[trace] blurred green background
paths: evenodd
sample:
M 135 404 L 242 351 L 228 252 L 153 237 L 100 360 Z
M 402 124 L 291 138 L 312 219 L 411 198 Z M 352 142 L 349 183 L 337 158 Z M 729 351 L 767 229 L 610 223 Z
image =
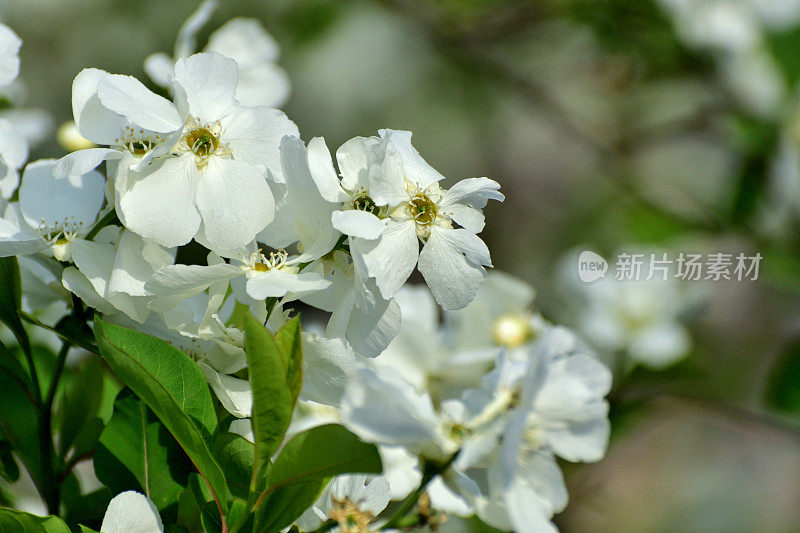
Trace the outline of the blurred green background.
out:
M 795 340 L 800 334 L 800 173 L 791 167 L 796 157 L 797 80 L 800 75 L 800 0 L 429 0 L 342 1 L 338 0 L 224 0 L 200 40 L 233 16 L 258 17 L 282 46 L 281 63 L 294 87 L 285 111 L 298 125 L 304 140 L 323 135 L 333 150 L 353 135 L 375 135 L 378 128 L 412 129 L 416 148 L 450 180 L 485 175 L 501 183 L 507 201 L 488 206 L 485 238 L 497 267 L 531 282 L 538 290 L 537 305 L 547 317 L 569 323 L 569 304 L 558 289 L 559 261 L 569 249 L 593 249 L 607 256 L 626 246 L 652 251 L 758 252 L 765 256 L 759 281 L 703 283 L 703 301 L 689 322 L 695 346 L 689 359 L 663 372 L 636 371 L 618 383 L 612 397 L 615 431 L 608 456 L 600 464 L 567 467 L 571 503 L 555 522 L 566 531 L 800 531 L 800 362 Z M 3 0 L 0 17 L 23 38 L 21 77 L 27 88 L 26 105 L 48 109 L 58 124 L 71 118 L 71 79 L 85 66 L 146 78 L 141 63 L 151 52 L 172 51 L 178 27 L 199 4 L 194 0 Z M 31 157 L 59 157 L 64 152 L 53 140 L 40 145 Z M 467 527 L 451 521 L 450 531 Z

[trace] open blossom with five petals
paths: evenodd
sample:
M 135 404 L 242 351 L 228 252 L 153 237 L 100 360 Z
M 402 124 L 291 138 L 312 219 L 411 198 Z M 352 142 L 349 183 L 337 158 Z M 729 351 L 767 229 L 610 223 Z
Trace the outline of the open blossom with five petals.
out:
M 484 243 L 476 234 L 483 230 L 484 222 L 482 211 L 489 199 L 504 200 L 497 183 L 487 178 L 473 178 L 462 180 L 448 190 L 442 189 L 438 183 L 443 177 L 425 161 L 412 146 L 410 132 L 382 130 L 381 135 L 389 138 L 402 164 L 404 180 L 388 183 L 393 195 L 404 199 L 391 207 L 385 229 L 377 240 L 370 241 L 362 239 L 355 242 L 354 252 L 361 255 L 370 276 L 374 278 L 384 298 L 390 298 L 405 283 L 417 264 L 437 302 L 446 310 L 463 308 L 474 298 L 486 275 L 485 266 L 491 266 L 489 251 Z M 419 241 L 423 244 L 420 252 Z
M 9 205 L 0 221 L 0 256 L 23 255 L 43 252 L 60 261 L 69 261 L 72 257 L 73 246 L 90 232 L 92 223 L 96 220 L 104 199 L 105 179 L 95 171 L 61 180 L 53 177 L 54 160 L 39 160 L 26 166 L 19 192 L 19 201 Z
M 229 250 L 247 245 L 274 217 L 274 200 L 267 181 L 283 182 L 279 145 L 281 137 L 298 134 L 296 126 L 280 111 L 264 107 L 243 107 L 236 102 L 237 67 L 234 61 L 216 53 L 202 53 L 177 62 L 175 69 L 175 87 L 185 93 L 188 110 L 187 122 L 170 156 L 159 159 L 141 172 L 132 172 L 120 194 L 118 210 L 126 226 L 147 238 L 151 238 L 166 246 L 186 244 L 200 231 L 204 240 L 212 249 Z

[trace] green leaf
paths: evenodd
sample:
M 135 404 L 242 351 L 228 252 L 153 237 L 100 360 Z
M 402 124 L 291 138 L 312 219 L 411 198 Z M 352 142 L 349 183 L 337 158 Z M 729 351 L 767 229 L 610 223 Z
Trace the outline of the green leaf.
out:
M 177 513 L 177 505 L 180 494 L 187 487 L 189 474 L 193 471 L 192 465 L 174 438 L 146 405 L 130 391 L 126 390 L 119 395 L 114 407 L 114 414 L 102 434 L 94 459 L 95 474 L 115 494 L 128 490 L 135 490 L 148 495 L 167 520 L 172 512 Z
M 112 498 L 112 492 L 105 486 L 86 494 L 74 471 L 67 476 L 61 488 L 62 501 L 67 513 L 61 515 L 68 525 L 81 524 L 99 528 L 108 506 Z
M 262 324 L 255 320 L 251 315 L 247 315 L 245 322 L 245 351 L 247 356 L 249 371 L 249 379 L 253 396 L 253 407 L 251 421 L 255 437 L 255 453 L 253 477 L 251 481 L 251 490 L 255 490 L 256 482 L 280 444 L 291 420 L 292 410 L 292 393 L 286 380 L 286 364 L 273 338 Z
M 261 526 L 261 531 L 278 532 L 290 525 L 300 517 L 313 503 L 317 501 L 329 479 L 322 479 L 311 480 L 283 488 L 271 494 L 263 505 L 259 507 L 258 512 L 259 517 L 258 522 Z
M 236 433 L 222 433 L 217 438 L 215 444 L 215 456 L 226 474 L 229 489 L 234 496 L 244 499 L 248 497 L 249 486 L 252 476 L 254 461 L 254 444 Z
M 178 442 L 210 487 L 220 513 L 227 511 L 227 491 L 224 473 L 210 451 L 211 436 L 217 431 L 217 421 L 210 391 L 200 370 L 191 358 L 162 340 L 125 328 L 107 323 L 95 317 L 95 332 L 100 352 L 115 374 L 150 408 Z
M 303 383 L 302 368 L 303 363 L 300 318 L 297 315 L 277 331 L 274 338 L 286 367 L 286 380 L 292 395 L 292 410 L 295 406 Z
M 800 338 L 796 338 L 785 347 L 784 352 L 771 371 L 766 390 L 767 403 L 772 407 L 778 410 L 793 414 L 800 414 Z
M 279 530 L 291 524 L 317 497 L 330 477 L 347 473 L 382 473 L 382 465 L 377 446 L 363 442 L 355 435 L 341 425 L 330 424 L 312 428 L 293 437 L 286 445 L 275 461 L 268 480 L 269 488 L 262 493 L 257 502 L 258 512 L 263 516 L 261 523 L 267 531 Z
M 23 386 L 30 390 L 31 386 L 31 382 L 30 377 L 13 351 L 9 350 L 6 346 L 0 343 L 0 372 L 7 372 L 19 382 Z
M 192 473 L 189 478 L 188 487 L 180 494 L 177 517 L 177 523 L 186 529 L 189 533 L 204 533 L 201 518 L 201 513 L 204 506 L 212 500 L 211 494 L 206 484 L 198 474 Z
M 38 412 L 27 393 L 16 379 L 6 372 L 0 372 L 0 388 L 2 399 L 0 403 L 0 429 L 15 450 L 17 455 L 23 463 L 34 481 L 41 481 L 41 459 L 38 428 Z
M 342 425 L 328 424 L 315 427 L 296 435 L 288 442 L 275 462 L 270 475 L 268 493 L 278 488 L 305 482 L 310 480 L 326 478 L 347 473 L 382 473 L 381 459 L 376 446 L 362 441 Z
M 91 420 L 99 420 L 99 416 L 104 392 L 104 374 L 102 362 L 94 356 L 85 360 L 78 370 L 64 387 L 56 413 L 56 423 L 59 436 L 59 452 L 61 457 L 65 457 L 79 435 L 86 430 L 99 436 L 97 429 L 97 423 Z
M 19 312 L 21 304 L 21 281 L 19 267 L 16 257 L 0 257 L 0 321 L 10 328 L 23 350 L 27 352 L 30 348 L 27 334 L 23 327 L 19 316 Z
M 71 533 L 69 528 L 60 518 L 53 516 L 41 517 L 19 511 L 8 509 L 0 509 L 0 530 L 4 533 L 35 533 L 39 532 L 48 533 Z
M 83 525 L 80 525 L 80 533 L 100 533 L 95 530 L 89 528 Z
M 217 430 L 217 420 L 210 390 L 200 369 L 190 357 L 165 341 L 137 331 L 105 322 L 101 319 L 95 319 L 95 334 L 98 344 L 102 343 L 101 354 L 118 377 L 149 405 L 163 399 L 165 408 L 173 404 L 193 421 L 208 443 L 213 441 L 211 437 Z M 151 407 L 157 414 L 159 410 Z

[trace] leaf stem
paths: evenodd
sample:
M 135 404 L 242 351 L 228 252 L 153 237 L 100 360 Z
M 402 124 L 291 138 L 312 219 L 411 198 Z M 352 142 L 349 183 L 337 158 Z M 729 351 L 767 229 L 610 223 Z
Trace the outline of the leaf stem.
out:
M 445 472 L 453 463 L 456 459 L 460 451 L 455 452 L 445 463 L 440 463 L 426 462 L 422 479 L 418 488 L 403 501 L 401 505 L 392 517 L 381 528 L 381 530 L 396 528 L 414 507 L 425 492 L 428 484 L 437 476 Z
M 24 320 L 29 323 L 50 331 L 56 334 L 64 341 L 79 347 L 97 355 L 99 355 L 99 351 L 97 347 L 93 345 L 71 337 L 58 330 L 54 327 L 43 323 L 33 316 L 23 311 L 20 311 L 20 317 Z

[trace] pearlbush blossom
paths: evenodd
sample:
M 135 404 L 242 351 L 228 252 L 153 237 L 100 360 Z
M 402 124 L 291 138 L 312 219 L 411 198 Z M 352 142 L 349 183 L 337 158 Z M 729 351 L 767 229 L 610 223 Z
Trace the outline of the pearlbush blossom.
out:
M 278 47 L 254 20 L 234 19 L 215 32 L 203 52 L 196 53 L 196 34 L 216 5 L 206 1 L 182 28 L 173 58 L 161 53 L 146 60 L 147 73 L 167 90 L 162 97 L 134 77 L 88 68 L 77 74 L 71 90 L 76 131 L 96 146 L 25 165 L 18 190 L 15 175 L 27 156 L 7 124 L 0 120 L 0 156 L 5 167 L 0 186 L 8 199 L 0 219 L 0 256 L 11 281 L 22 278 L 22 307 L 3 311 L 56 333 L 63 344 L 60 373 L 73 346 L 99 353 L 127 391 L 120 393 L 90 368 L 73 380 L 100 394 L 113 389 L 106 412 L 98 395 L 76 403 L 79 392 L 59 393 L 59 416 L 88 417 L 73 430 L 57 424 L 59 460 L 69 467 L 93 455 L 98 478 L 114 493 L 101 524 L 103 533 L 172 531 L 170 521 L 193 532 L 213 521 L 223 531 L 282 531 L 293 525 L 351 533 L 441 524 L 448 514 L 477 517 L 494 527 L 526 533 L 552 530 L 551 517 L 565 507 L 568 495 L 556 460 L 591 462 L 603 457 L 609 436 L 606 396 L 611 374 L 570 331 L 548 322 L 533 308 L 534 290 L 522 281 L 500 273 L 486 274 L 493 261 L 481 236 L 489 200 L 503 202 L 499 184 L 486 176 L 450 181 L 419 154 L 408 131 L 382 129 L 375 135 L 349 139 L 332 154 L 321 136 L 304 143 L 296 125 L 277 106 L 285 101 L 289 83 L 277 66 Z M 0 30 L 0 84 L 16 72 L 14 35 Z M 44 489 L 61 473 L 46 470 L 40 489 L 51 512 L 58 512 L 58 497 Z M 17 378 L 37 406 L 53 403 L 27 378 Z M 30 350 L 24 326 L 3 316 L 24 350 Z M 52 327 L 34 306 L 39 302 L 56 310 Z M 301 332 L 297 309 L 313 309 Z M 406 284 L 416 268 L 426 285 Z

